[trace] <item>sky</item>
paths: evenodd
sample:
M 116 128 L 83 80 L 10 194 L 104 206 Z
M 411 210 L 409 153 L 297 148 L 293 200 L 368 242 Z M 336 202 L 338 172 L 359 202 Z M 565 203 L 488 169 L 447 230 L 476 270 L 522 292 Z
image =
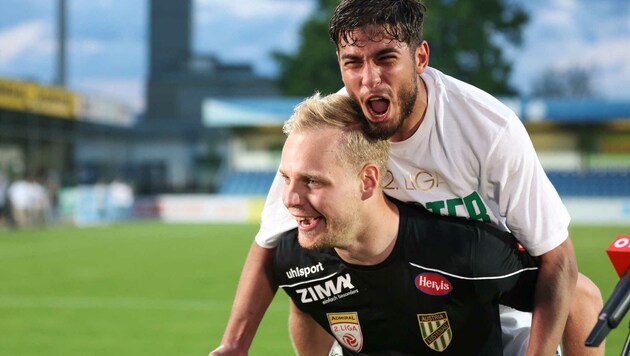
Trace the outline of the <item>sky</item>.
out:
M 593 82 L 596 91 L 602 98 L 630 100 L 630 0 L 509 0 L 521 4 L 531 13 L 531 20 L 524 31 L 524 42 L 521 48 L 506 47 L 506 54 L 515 63 L 510 83 L 524 94 L 529 92 L 533 79 L 549 68 L 562 69 L 578 67 L 594 71 Z M 148 0 L 66 0 L 68 11 L 67 84 L 70 89 L 82 93 L 106 96 L 126 103 L 140 113 L 144 107 L 145 82 L 147 78 Z M 298 47 L 300 26 L 314 9 L 315 0 L 193 0 L 193 51 L 199 54 L 212 54 L 224 62 L 250 63 L 259 75 L 272 76 L 278 71 L 271 55 L 272 51 L 292 52 Z M 1 0 L 0 5 L 0 77 L 50 84 L 55 80 L 56 60 L 56 12 L 57 0 Z

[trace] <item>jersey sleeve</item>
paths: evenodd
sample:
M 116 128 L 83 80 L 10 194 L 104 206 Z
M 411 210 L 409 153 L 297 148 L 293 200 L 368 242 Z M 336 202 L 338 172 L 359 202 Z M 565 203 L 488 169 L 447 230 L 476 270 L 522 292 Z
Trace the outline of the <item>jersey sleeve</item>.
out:
M 255 238 L 256 243 L 263 248 L 272 248 L 277 247 L 279 236 L 283 233 L 297 227 L 295 220 L 289 213 L 282 201 L 283 180 L 279 173 L 276 173 L 265 202 L 261 216 L 261 221 L 259 230 Z
M 542 255 L 558 246 L 568 238 L 568 227 L 570 220 L 569 214 L 539 161 L 532 143 L 523 125 L 515 116 L 508 124 L 492 149 L 487 161 L 493 163 L 488 170 L 487 184 L 489 184 L 488 191 L 495 195 L 494 200 L 498 202 L 500 215 L 505 218 L 507 227 L 532 256 Z

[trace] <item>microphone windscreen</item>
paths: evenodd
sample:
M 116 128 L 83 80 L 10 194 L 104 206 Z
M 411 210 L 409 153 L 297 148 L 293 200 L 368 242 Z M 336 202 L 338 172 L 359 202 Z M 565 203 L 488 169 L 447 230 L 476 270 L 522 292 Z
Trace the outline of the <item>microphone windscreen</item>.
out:
M 606 251 L 620 279 L 630 267 L 630 236 L 621 235 L 616 238 L 607 249 Z

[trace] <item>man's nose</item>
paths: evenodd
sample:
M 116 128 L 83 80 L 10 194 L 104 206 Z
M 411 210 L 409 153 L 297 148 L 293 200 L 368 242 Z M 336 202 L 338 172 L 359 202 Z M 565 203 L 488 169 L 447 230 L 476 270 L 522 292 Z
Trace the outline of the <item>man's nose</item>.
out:
M 377 65 L 370 63 L 366 63 L 363 69 L 362 78 L 363 85 L 370 88 L 377 86 L 381 83 L 381 75 L 379 67 Z
M 283 199 L 283 203 L 287 208 L 299 206 L 301 203 L 301 199 L 300 194 L 294 182 L 292 182 L 284 186 Z

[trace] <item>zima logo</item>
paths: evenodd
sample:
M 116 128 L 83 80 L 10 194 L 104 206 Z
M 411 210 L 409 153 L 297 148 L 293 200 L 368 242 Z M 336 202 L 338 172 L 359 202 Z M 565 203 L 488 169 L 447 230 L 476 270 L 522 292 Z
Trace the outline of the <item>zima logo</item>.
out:
M 310 303 L 316 301 L 322 300 L 324 304 L 335 301 L 336 300 L 359 292 L 352 284 L 350 274 L 347 274 L 343 276 L 338 276 L 336 280 L 328 280 L 322 284 L 318 284 L 313 286 L 301 289 L 297 289 L 296 291 L 300 296 L 301 303 Z M 348 292 L 343 293 L 341 292 L 348 289 Z
M 427 272 L 419 274 L 415 278 L 415 284 L 418 289 L 424 293 L 430 295 L 437 296 L 441 295 L 445 295 L 451 292 L 453 288 L 452 285 L 446 278 L 439 274 Z
M 426 345 L 433 350 L 440 352 L 444 351 L 449 346 L 453 336 L 446 311 L 432 314 L 417 314 L 420 329 L 423 340 Z
M 362 348 L 363 344 L 363 338 L 357 312 L 348 312 L 346 313 L 327 313 L 330 329 L 338 341 L 347 348 L 358 353 Z

